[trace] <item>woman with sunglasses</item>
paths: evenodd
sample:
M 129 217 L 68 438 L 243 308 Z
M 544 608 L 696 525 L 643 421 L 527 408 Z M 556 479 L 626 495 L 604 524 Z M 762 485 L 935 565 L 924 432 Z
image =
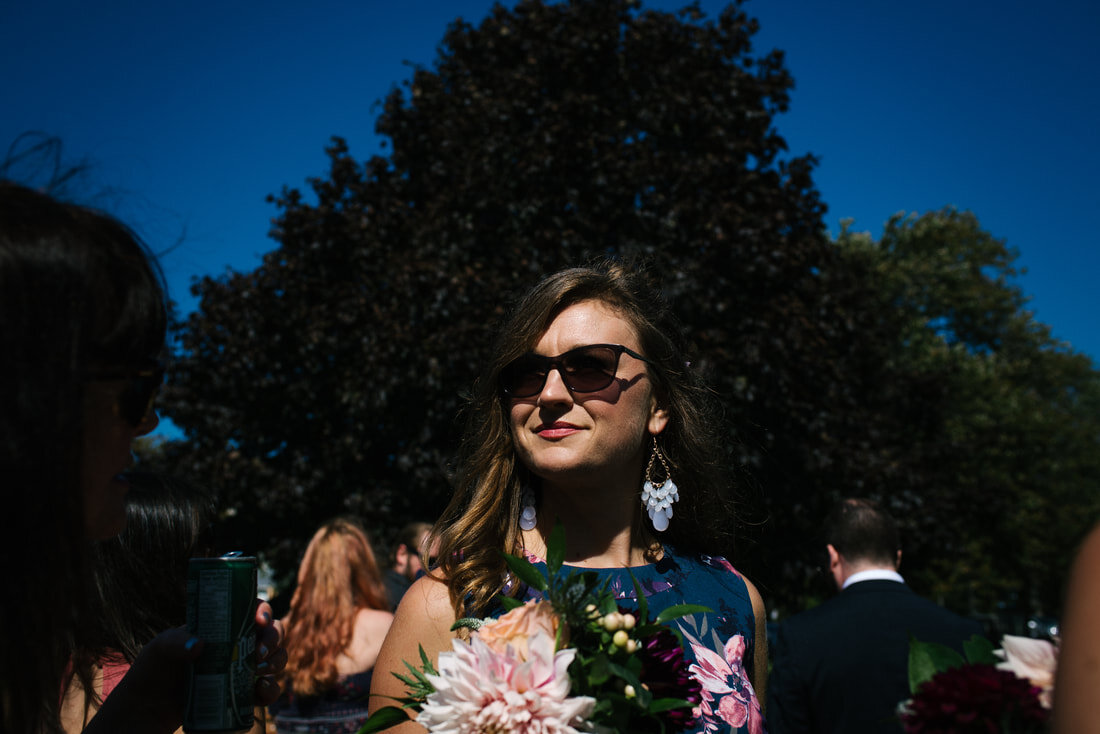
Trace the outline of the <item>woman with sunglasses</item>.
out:
M 381 653 L 374 678 L 375 709 L 404 694 L 404 685 L 389 673 L 405 673 L 404 661 L 417 661 L 420 644 L 434 658 L 452 646 L 451 624 L 458 618 L 500 613 L 492 598 L 506 588 L 533 599 L 534 593 L 510 582 L 501 551 L 538 560 L 546 557 L 546 539 L 558 521 L 565 527 L 565 564 L 596 571 L 618 589 L 621 606 L 636 606 L 630 574 L 642 582 L 651 615 L 678 603 L 697 603 L 714 611 L 677 619 L 692 672 L 703 688 L 692 731 L 763 731 L 761 711 L 766 665 L 763 604 L 755 588 L 718 555 L 731 547 L 734 518 L 721 427 L 707 390 L 685 360 L 679 329 L 653 284 L 638 271 L 604 262 L 596 267 L 562 271 L 547 278 L 523 298 L 500 334 L 483 377 L 475 384 L 453 499 L 436 527 L 442 543 L 438 567 L 406 592 Z M 414 722 L 403 729 L 421 730 Z
M 112 218 L 9 182 L 0 182 L 0 473 L 8 500 L 0 525 L 0 559 L 6 591 L 0 618 L 0 731 L 37 733 L 60 731 L 60 696 L 81 621 L 94 611 L 88 542 L 111 537 L 123 529 L 131 442 L 158 425 L 151 405 L 163 372 L 159 359 L 165 348 L 167 312 L 161 276 L 152 257 L 129 229 Z M 202 646 L 181 628 L 163 632 L 149 643 L 85 731 L 171 732 L 180 725 L 189 665 Z M 256 613 L 268 669 L 280 667 L 286 659 L 268 605 L 260 604 Z M 257 699 L 265 705 L 278 693 L 276 683 L 266 674 L 257 684 Z

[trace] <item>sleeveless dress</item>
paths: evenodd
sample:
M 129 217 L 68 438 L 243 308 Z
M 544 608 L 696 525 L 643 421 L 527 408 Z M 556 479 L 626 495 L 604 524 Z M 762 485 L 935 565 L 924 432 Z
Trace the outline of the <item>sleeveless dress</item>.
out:
M 268 712 L 278 734 L 304 734 L 309 733 L 332 734 L 355 734 L 366 720 L 372 671 L 370 670 L 341 678 L 333 689 L 317 696 L 297 696 L 288 683 L 284 692 L 277 701 L 269 706 Z
M 650 616 L 654 617 L 667 607 L 685 602 L 710 607 L 711 612 L 685 616 L 667 623 L 682 635 L 689 672 L 702 687 L 702 702 L 692 711 L 696 718 L 693 733 L 704 734 L 735 732 L 739 734 L 764 734 L 766 729 L 760 704 L 749 680 L 755 652 L 755 619 L 746 585 L 742 577 L 725 558 L 715 556 L 680 554 L 666 544 L 663 558 L 654 564 L 635 568 L 577 569 L 597 572 L 601 580 L 610 578 L 609 587 L 622 608 L 637 609 L 637 604 L 631 574 L 637 579 L 646 597 Z M 525 601 L 541 599 L 541 592 L 527 587 L 521 599 Z M 544 573 L 546 562 L 528 553 L 526 558 Z M 504 609 L 494 607 L 488 616 L 499 617 Z

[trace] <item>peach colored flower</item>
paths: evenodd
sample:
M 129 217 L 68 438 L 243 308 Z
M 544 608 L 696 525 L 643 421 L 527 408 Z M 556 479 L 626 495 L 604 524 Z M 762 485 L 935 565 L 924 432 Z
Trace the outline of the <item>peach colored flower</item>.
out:
M 1010 671 L 1020 678 L 1027 680 L 1033 685 L 1041 689 L 1040 701 L 1045 708 L 1051 709 L 1058 648 L 1049 641 L 1018 636 L 1006 635 L 1002 638 L 1002 649 L 994 652 L 1004 660 L 995 667 Z
M 510 645 L 513 650 L 513 654 L 521 661 L 527 660 L 529 640 L 536 632 L 544 632 L 552 642 L 555 638 L 561 622 L 548 601 L 540 601 L 527 603 L 476 629 L 476 636 L 495 652 L 503 654 Z M 566 641 L 563 634 L 562 645 Z

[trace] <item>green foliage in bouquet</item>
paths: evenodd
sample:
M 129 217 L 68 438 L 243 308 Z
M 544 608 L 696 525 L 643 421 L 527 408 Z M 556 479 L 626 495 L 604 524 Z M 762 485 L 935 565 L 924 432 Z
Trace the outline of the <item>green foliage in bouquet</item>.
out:
M 921 642 L 911 638 L 909 664 L 910 699 L 899 704 L 899 716 L 905 734 L 1036 734 L 1046 731 L 1049 714 L 1041 699 L 1041 688 L 1013 673 L 995 652 L 992 642 L 975 635 L 964 644 L 964 655 L 937 643 Z
M 994 646 L 988 639 L 975 635 L 963 643 L 964 655 L 960 655 L 957 651 L 943 644 L 919 641 L 910 636 L 910 647 L 908 663 L 908 674 L 910 693 L 915 696 L 922 683 L 930 680 L 938 673 L 969 664 L 981 664 L 996 665 L 1001 661 L 994 653 Z
M 606 582 L 594 571 L 564 572 L 564 529 L 558 524 L 548 538 L 546 574 L 522 558 L 505 554 L 506 563 L 517 579 L 544 596 L 544 602 L 524 602 L 502 595 L 497 598 L 508 615 L 527 606 L 533 615 L 536 604 L 549 604 L 551 612 L 546 614 L 553 630 L 553 650 L 572 650 L 573 658 L 568 667 L 569 699 L 587 698 L 591 704 L 580 728 L 605 732 L 675 732 L 693 723 L 692 708 L 701 701 L 700 685 L 689 676 L 680 635 L 665 624 L 684 615 L 710 611 L 704 606 L 685 604 L 669 607 L 650 621 L 647 601 L 641 585 L 632 577 L 639 608 L 635 611 L 620 609 Z M 408 675 L 393 673 L 406 686 L 407 694 L 394 700 L 401 706 L 388 706 L 373 714 L 358 734 L 380 731 L 408 720 L 410 711 L 421 711 L 437 689 L 431 678 L 441 676 L 422 649 L 419 668 L 407 662 Z M 500 635 L 493 628 L 500 619 L 461 618 L 452 627 Z M 518 649 L 527 643 L 505 647 L 507 655 L 519 656 Z
M 562 630 L 569 630 L 568 646 L 577 649 L 577 655 L 569 669 L 573 694 L 591 696 L 598 700 L 592 719 L 615 730 L 625 732 L 666 731 L 666 724 L 679 729 L 691 720 L 690 709 L 698 703 L 699 688 L 687 673 L 682 654 L 682 641 L 678 633 L 664 625 L 682 616 L 710 611 L 706 606 L 684 604 L 668 607 L 650 621 L 646 597 L 638 581 L 631 575 L 638 604 L 637 614 L 621 612 L 605 581 L 594 571 L 562 573 L 565 540 L 563 527 L 557 524 L 547 542 L 546 577 L 527 560 L 506 554 L 505 559 L 510 569 L 521 581 L 542 593 L 563 623 L 558 632 L 560 646 Z M 522 601 L 502 596 L 501 601 L 508 610 L 522 606 Z M 656 692 L 682 690 L 685 696 L 659 696 Z M 658 661 L 652 653 L 656 647 L 665 655 Z M 687 716 L 671 714 L 677 709 L 688 709 Z M 684 697 L 694 693 L 693 700 Z

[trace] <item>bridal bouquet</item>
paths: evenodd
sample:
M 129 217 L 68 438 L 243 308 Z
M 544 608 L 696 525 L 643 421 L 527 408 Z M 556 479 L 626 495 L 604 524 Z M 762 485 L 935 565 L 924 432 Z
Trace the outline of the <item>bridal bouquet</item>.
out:
M 1014 734 L 1045 732 L 1052 700 L 1057 647 L 1044 640 L 1006 635 L 1002 639 L 1002 649 L 996 651 L 988 640 L 974 636 L 964 646 L 965 658 L 946 646 L 913 640 L 910 645 L 909 674 L 912 698 L 898 707 L 905 734 L 926 734 L 979 732 L 983 734 Z
M 417 722 L 431 732 L 443 734 L 471 734 L 484 731 L 565 734 L 576 732 L 675 732 L 693 723 L 692 709 L 701 702 L 701 686 L 690 677 L 678 634 L 663 623 L 708 608 L 692 605 L 670 607 L 650 621 L 645 596 L 636 581 L 637 612 L 619 608 L 606 584 L 601 584 L 594 572 L 563 573 L 564 533 L 558 526 L 548 542 L 547 576 L 523 559 L 506 555 L 508 566 L 521 581 L 543 593 L 544 600 L 524 603 L 503 596 L 499 600 L 509 611 L 497 619 L 460 619 L 453 628 L 469 628 L 469 641 L 454 639 L 452 650 L 442 652 L 435 667 L 422 650 L 419 666 L 405 662 L 409 675 L 396 675 L 406 685 L 407 695 L 371 716 L 359 733 L 377 732 L 408 720 L 410 711 L 418 712 Z

